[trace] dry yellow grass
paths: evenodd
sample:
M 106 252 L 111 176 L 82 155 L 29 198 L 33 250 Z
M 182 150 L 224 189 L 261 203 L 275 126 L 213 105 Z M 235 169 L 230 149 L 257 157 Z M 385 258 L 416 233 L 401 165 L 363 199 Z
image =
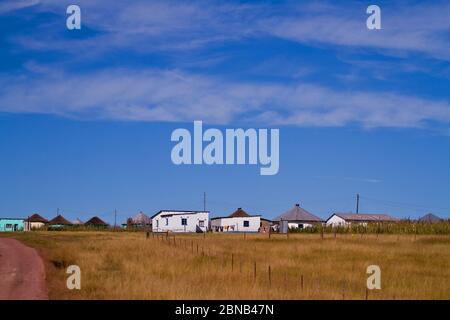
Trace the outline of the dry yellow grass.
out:
M 366 293 L 367 265 L 380 265 L 382 289 L 369 291 L 369 299 L 450 299 L 450 236 L 427 236 L 361 235 L 328 235 L 322 240 L 319 235 L 293 234 L 288 238 L 284 235 L 272 235 L 270 240 L 267 234 L 237 234 L 178 235 L 174 238 L 154 237 L 146 238 L 145 233 L 107 232 L 30 232 L 15 236 L 32 246 L 40 249 L 48 263 L 50 297 L 54 299 L 69 299 L 73 298 L 90 299 L 364 299 Z M 59 265 L 78 264 L 82 272 L 82 290 L 72 291 L 65 288 L 67 273 Z M 269 265 L 271 270 L 271 275 L 269 280 Z

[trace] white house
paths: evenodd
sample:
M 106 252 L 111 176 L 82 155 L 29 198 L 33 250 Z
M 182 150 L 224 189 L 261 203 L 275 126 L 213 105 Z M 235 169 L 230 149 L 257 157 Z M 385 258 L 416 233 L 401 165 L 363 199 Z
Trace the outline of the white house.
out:
M 318 225 L 322 224 L 322 219 L 316 216 L 304 209 L 298 204 L 294 204 L 296 205 L 272 220 L 275 222 L 281 227 L 281 224 L 287 223 L 287 227 L 290 229 L 301 229 L 314 226 L 318 224 Z
M 241 208 L 239 208 L 230 215 L 226 217 L 216 217 L 211 219 L 211 229 L 216 232 L 258 232 L 261 225 L 261 215 L 250 215 Z
M 39 229 L 45 226 L 48 222 L 48 220 L 47 220 L 41 216 L 39 214 L 35 213 L 27 219 L 28 224 L 29 222 L 29 227 L 34 230 L 35 229 Z
M 398 220 L 386 214 L 369 214 L 357 213 L 359 214 L 351 213 L 333 213 L 325 223 L 329 226 L 335 227 L 342 226 L 347 226 L 352 224 L 363 225 L 365 226 L 369 223 L 379 223 L 394 222 L 398 221 Z
M 195 211 L 173 210 L 161 210 L 151 217 L 152 223 L 152 232 L 204 232 L 208 231 L 209 211 Z

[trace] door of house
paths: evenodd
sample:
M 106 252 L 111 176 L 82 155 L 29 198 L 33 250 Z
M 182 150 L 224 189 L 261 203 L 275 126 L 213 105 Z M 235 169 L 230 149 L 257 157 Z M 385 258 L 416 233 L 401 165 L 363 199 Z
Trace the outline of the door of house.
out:
M 13 231 L 16 232 L 18 228 L 18 224 L 14 224 L 14 226 Z

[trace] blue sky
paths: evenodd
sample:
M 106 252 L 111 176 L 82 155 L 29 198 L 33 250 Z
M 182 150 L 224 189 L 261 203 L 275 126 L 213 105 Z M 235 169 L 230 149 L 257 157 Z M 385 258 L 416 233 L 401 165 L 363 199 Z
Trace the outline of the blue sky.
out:
M 207 191 L 207 207 L 214 216 L 230 213 L 237 207 L 272 218 L 299 202 L 304 208 L 326 219 L 332 212 L 355 210 L 355 193 L 361 193 L 361 212 L 388 213 L 398 217 L 417 217 L 429 212 L 450 218 L 450 4 L 445 1 L 378 1 L 382 14 L 382 30 L 373 31 L 366 29 L 367 1 L 229 1 L 225 2 L 135 1 L 120 2 L 104 1 L 17 0 L 0 2 L 0 216 L 25 216 L 36 211 L 51 219 L 58 207 L 67 218 L 98 216 L 112 222 L 114 209 L 118 209 L 119 223 L 141 210 L 149 214 L 163 208 L 203 209 L 203 192 Z M 182 127 L 192 129 L 192 120 L 202 120 L 207 128 L 280 128 L 280 172 L 274 176 L 260 176 L 257 166 L 174 166 L 170 158 L 172 130 Z M 82 30 L 66 30 L 66 7 L 73 2 L 81 6 Z

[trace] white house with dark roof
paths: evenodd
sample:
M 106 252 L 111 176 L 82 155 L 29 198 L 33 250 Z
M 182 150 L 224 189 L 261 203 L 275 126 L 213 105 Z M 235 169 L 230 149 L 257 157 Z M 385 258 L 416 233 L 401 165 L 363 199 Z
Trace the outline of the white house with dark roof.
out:
M 174 210 L 161 210 L 151 217 L 152 223 L 152 232 L 204 232 L 208 231 L 209 215 L 209 211 L 196 211 Z
M 278 216 L 272 220 L 280 226 L 287 223 L 288 229 L 301 229 L 314 226 L 318 224 L 322 224 L 323 220 L 303 208 L 299 204 L 295 204 L 295 206 Z
M 399 219 L 394 218 L 387 214 L 371 214 L 357 213 L 359 214 L 351 213 L 334 213 L 327 219 L 326 224 L 334 227 L 343 226 L 347 226 L 351 224 L 366 225 L 369 223 L 380 223 L 395 222 Z
M 239 208 L 228 216 L 224 217 L 215 217 L 211 219 L 211 227 L 212 231 L 219 232 L 259 232 L 261 225 L 261 215 L 251 215 L 246 212 L 241 208 Z

